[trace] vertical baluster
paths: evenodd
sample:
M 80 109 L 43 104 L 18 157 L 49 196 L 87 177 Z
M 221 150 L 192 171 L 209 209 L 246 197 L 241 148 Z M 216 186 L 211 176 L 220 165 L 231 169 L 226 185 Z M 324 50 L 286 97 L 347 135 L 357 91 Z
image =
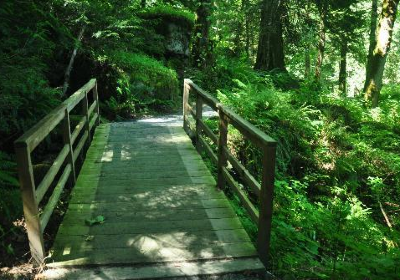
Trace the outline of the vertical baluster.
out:
M 224 147 L 228 147 L 227 146 L 228 126 L 229 124 L 227 116 L 224 113 L 221 108 L 218 108 L 219 118 L 219 132 L 218 153 L 218 178 L 217 185 L 219 189 L 223 189 L 225 185 L 225 179 L 223 175 L 223 168 L 226 167 L 227 163 L 227 159 L 226 155 L 224 151 Z
M 28 236 L 31 254 L 37 264 L 42 264 L 45 257 L 45 252 L 42 231 L 40 223 L 39 212 L 36 197 L 33 170 L 29 148 L 27 147 L 26 143 L 15 143 L 16 158 L 18 166 L 19 181 L 21 189 L 23 206 L 27 232 Z
M 200 120 L 202 120 L 203 104 L 203 100 L 200 95 L 200 94 L 197 93 L 196 96 L 196 147 L 199 152 L 201 152 L 201 144 L 199 139 L 199 135 L 200 137 L 202 131 L 200 125 Z
M 87 142 L 88 147 L 89 145 L 91 140 L 90 125 L 90 121 L 88 107 L 88 96 L 87 92 L 86 92 L 83 100 L 81 101 L 83 102 L 82 105 L 83 114 L 85 115 L 86 119 L 85 127 L 87 132 L 88 137 Z
M 100 125 L 100 108 L 98 93 L 97 84 L 97 80 L 93 89 L 93 99 L 95 103 L 96 101 L 96 110 L 95 108 L 97 115 L 98 113 L 98 117 L 95 124 Z
M 76 181 L 75 163 L 74 159 L 73 144 L 72 146 L 71 136 L 70 117 L 68 109 L 66 107 L 65 112 L 65 116 L 63 124 L 63 142 L 69 146 L 69 152 L 67 158 L 67 162 L 71 164 L 71 171 L 70 180 L 73 184 L 74 185 Z
M 275 169 L 276 147 L 274 144 L 274 146 L 264 147 L 263 150 L 262 166 L 263 168 L 261 189 L 260 192 L 260 210 L 258 230 L 257 247 L 260 259 L 266 267 L 267 265 L 270 242 L 271 230 L 273 203 L 274 179 Z
M 185 79 L 184 83 L 183 96 L 183 124 L 184 130 L 188 133 L 189 133 L 188 114 L 188 109 L 189 95 L 190 85 L 189 85 L 187 80 Z

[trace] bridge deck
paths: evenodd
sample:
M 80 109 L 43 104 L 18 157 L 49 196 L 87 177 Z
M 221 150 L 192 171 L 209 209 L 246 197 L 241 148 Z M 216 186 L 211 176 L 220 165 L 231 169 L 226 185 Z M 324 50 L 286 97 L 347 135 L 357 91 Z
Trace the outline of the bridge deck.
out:
M 198 264 L 198 268 L 207 266 L 217 267 L 219 273 L 248 270 L 258 270 L 263 268 L 252 243 L 223 193 L 217 190 L 215 181 L 184 131 L 181 123 L 174 120 L 170 122 L 161 120 L 153 122 L 140 122 L 118 123 L 102 125 L 97 128 L 92 143 L 72 194 L 68 210 L 60 227 L 53 247 L 49 267 L 56 267 L 118 265 L 157 265 L 159 269 L 153 270 L 149 277 L 156 277 L 156 273 L 172 276 L 188 273 L 188 269 L 180 269 L 179 263 L 191 264 L 191 274 L 197 271 L 192 267 Z M 100 215 L 105 217 L 104 223 L 90 226 L 84 220 L 94 218 Z M 170 268 L 167 274 L 165 266 Z M 209 267 L 206 271 L 214 271 Z M 164 265 L 162 270 L 160 264 Z

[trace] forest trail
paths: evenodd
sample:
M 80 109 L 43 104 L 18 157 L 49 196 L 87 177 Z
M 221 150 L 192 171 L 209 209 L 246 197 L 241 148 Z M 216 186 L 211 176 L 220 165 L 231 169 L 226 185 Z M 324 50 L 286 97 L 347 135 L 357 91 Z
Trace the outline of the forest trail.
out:
M 91 145 L 71 196 L 68 210 L 60 227 L 51 252 L 51 259 L 47 263 L 50 269 L 43 274 L 48 279 L 148 279 L 170 277 L 221 274 L 250 271 L 262 271 L 264 268 L 251 241 L 224 194 L 216 188 L 216 182 L 182 127 L 182 118 L 176 117 L 156 119 L 148 119 L 136 122 L 104 124 L 97 127 Z M 89 225 L 87 219 L 97 219 L 105 221 Z M 94 269 L 84 269 L 94 265 Z

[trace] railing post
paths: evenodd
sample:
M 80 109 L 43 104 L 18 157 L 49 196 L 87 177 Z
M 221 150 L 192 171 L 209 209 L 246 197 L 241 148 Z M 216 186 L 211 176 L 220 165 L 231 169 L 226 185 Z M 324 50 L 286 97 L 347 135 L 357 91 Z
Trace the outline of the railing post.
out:
M 260 194 L 260 203 L 259 220 L 258 229 L 257 248 L 261 262 L 262 261 L 266 267 L 267 266 L 269 251 L 271 231 L 273 204 L 274 179 L 275 171 L 276 145 L 263 148 L 262 167 L 262 180 Z
M 88 136 L 87 145 L 89 146 L 91 140 L 90 125 L 90 120 L 88 102 L 88 94 L 86 91 L 85 94 L 83 101 L 82 99 L 83 105 L 82 103 L 83 112 L 86 118 L 86 122 L 85 125 Z
M 189 93 L 190 87 L 185 79 L 184 83 L 183 94 L 183 126 L 185 131 L 188 132 L 189 132 L 188 123 L 188 111 Z
M 97 83 L 97 79 L 94 87 L 93 90 L 93 99 L 96 103 L 96 108 L 95 108 L 97 115 L 98 113 L 98 117 L 95 124 L 100 125 L 100 107 L 98 94 Z
M 200 134 L 201 136 L 201 131 L 200 120 L 202 120 L 203 106 L 203 100 L 200 95 L 200 94 L 197 93 L 196 96 L 196 147 L 199 152 L 201 151 L 201 146 L 199 138 Z
M 70 178 L 74 185 L 76 181 L 76 176 L 75 165 L 73 148 L 71 138 L 70 116 L 68 110 L 66 107 L 65 112 L 65 116 L 63 126 L 63 142 L 69 146 L 69 152 L 67 157 L 67 161 L 71 164 L 71 173 Z
M 218 164 L 217 168 L 218 172 L 218 178 L 217 185 L 219 189 L 223 189 L 225 185 L 225 179 L 223 175 L 223 168 L 226 167 L 227 163 L 227 159 L 226 155 L 224 151 L 224 147 L 228 147 L 227 146 L 228 126 L 229 124 L 227 116 L 224 113 L 221 108 L 218 108 L 219 118 L 219 131 L 218 152 Z
M 45 253 L 43 237 L 40 222 L 39 212 L 36 198 L 34 178 L 30 152 L 26 144 L 22 143 L 16 143 L 15 145 L 16 157 L 18 168 L 19 179 L 22 197 L 24 215 L 25 217 L 26 226 L 31 254 L 37 264 L 42 264 L 45 257 Z

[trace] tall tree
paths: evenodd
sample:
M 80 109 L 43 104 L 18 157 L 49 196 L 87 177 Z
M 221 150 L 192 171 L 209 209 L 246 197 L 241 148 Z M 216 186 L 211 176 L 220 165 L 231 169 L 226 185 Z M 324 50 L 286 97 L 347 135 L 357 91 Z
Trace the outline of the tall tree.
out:
M 397 8 L 400 0 L 383 0 L 382 7 L 376 34 L 375 40 L 369 43 L 374 45 L 372 56 L 368 59 L 369 71 L 369 76 L 366 81 L 366 86 L 364 92 L 366 101 L 372 102 L 372 107 L 377 107 L 382 83 L 383 74 L 388 53 L 390 49 L 392 38 L 393 28 L 396 18 Z
M 262 0 L 261 11 L 260 31 L 257 55 L 256 63 L 254 69 L 267 70 L 278 69 L 285 70 L 284 53 L 282 23 L 283 4 L 284 0 Z
M 320 19 L 319 33 L 318 48 L 318 52 L 316 64 L 315 69 L 315 76 L 316 80 L 319 80 L 321 76 L 321 71 L 323 63 L 324 56 L 325 54 L 326 32 L 326 19 L 328 8 L 328 1 L 326 0 L 317 0 L 317 6 L 319 11 Z
M 378 0 L 372 0 L 371 10 L 370 27 L 369 42 L 370 42 L 367 60 L 366 69 L 366 78 L 364 86 L 364 92 L 366 91 L 368 84 L 369 79 L 370 81 L 371 71 L 371 65 L 373 54 L 374 49 L 376 44 L 376 34 L 378 15 Z
M 210 40 L 210 29 L 211 23 L 210 19 L 212 11 L 213 0 L 202 0 L 196 11 L 197 17 L 195 29 L 195 34 L 196 38 L 193 47 L 192 54 L 194 65 L 204 69 L 212 65 L 212 48 Z

